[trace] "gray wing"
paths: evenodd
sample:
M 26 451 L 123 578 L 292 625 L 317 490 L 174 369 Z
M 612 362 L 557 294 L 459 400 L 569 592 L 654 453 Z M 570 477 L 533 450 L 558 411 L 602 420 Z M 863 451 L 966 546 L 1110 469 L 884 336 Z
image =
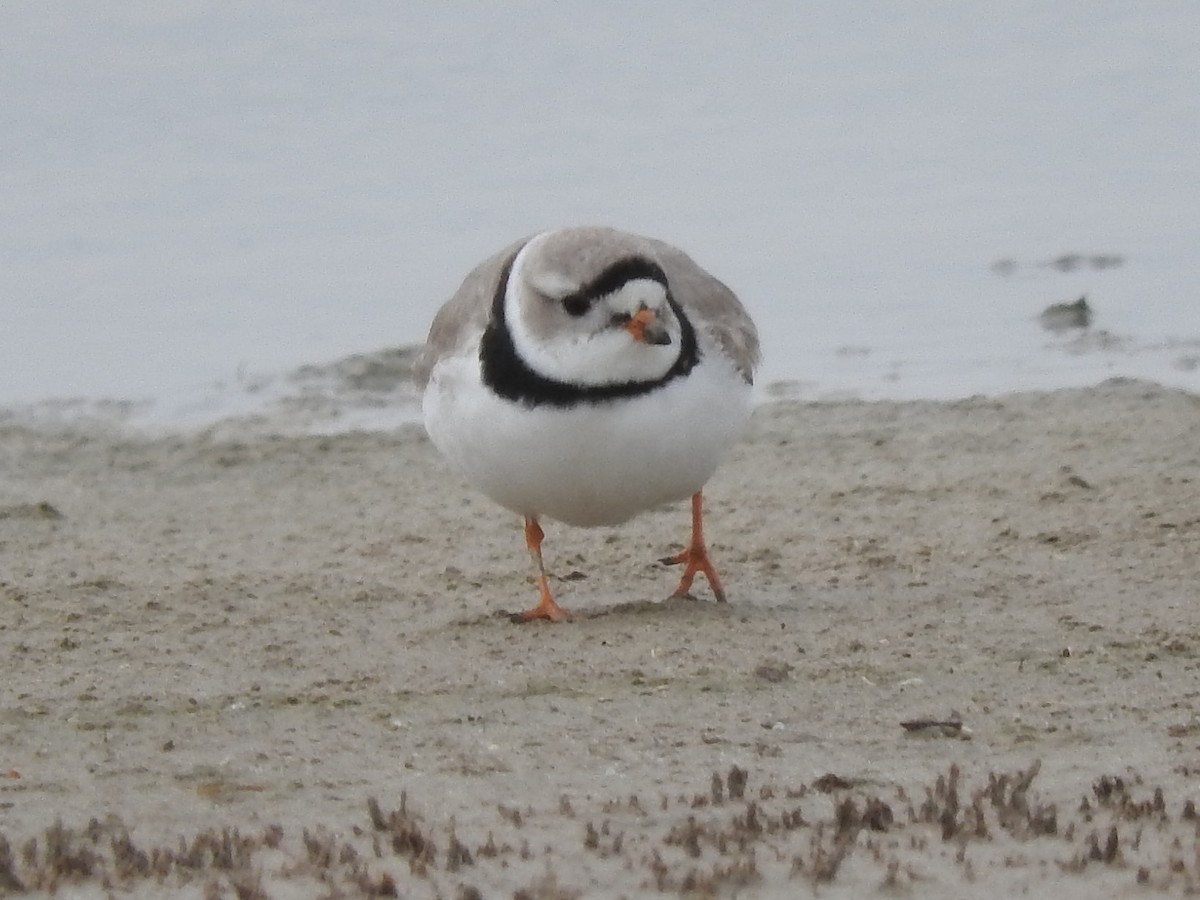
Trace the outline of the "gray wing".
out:
M 748 313 L 732 290 L 697 264 L 683 251 L 667 243 L 653 239 L 646 239 L 652 244 L 671 285 L 674 297 L 696 319 L 698 327 L 705 327 L 734 362 L 739 371 L 748 383 L 753 383 L 753 373 L 761 359 L 758 332 Z
M 440 308 L 431 325 L 426 342 L 413 368 L 413 377 L 417 387 L 423 390 L 427 384 L 433 367 L 445 356 L 457 352 L 485 329 L 490 315 L 491 306 L 503 268 L 508 261 L 530 238 L 525 237 L 484 260 L 469 273 L 453 296 Z

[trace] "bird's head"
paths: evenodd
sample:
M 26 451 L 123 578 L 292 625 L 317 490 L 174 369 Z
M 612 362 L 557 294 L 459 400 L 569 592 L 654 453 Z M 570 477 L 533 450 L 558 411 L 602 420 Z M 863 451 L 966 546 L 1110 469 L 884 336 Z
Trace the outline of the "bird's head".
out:
M 621 383 L 662 378 L 679 356 L 682 328 L 670 299 L 668 279 L 661 266 L 648 255 L 620 245 L 594 241 L 583 245 L 572 241 L 555 242 L 555 233 L 532 239 L 515 260 L 509 286 L 510 324 L 517 347 L 531 367 L 549 377 L 582 385 Z M 518 322 L 511 321 L 515 310 Z

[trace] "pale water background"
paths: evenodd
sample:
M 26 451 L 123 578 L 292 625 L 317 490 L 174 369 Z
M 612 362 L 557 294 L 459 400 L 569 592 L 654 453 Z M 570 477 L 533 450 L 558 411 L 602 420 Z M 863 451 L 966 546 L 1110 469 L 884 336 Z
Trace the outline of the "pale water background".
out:
M 948 397 L 1096 383 L 1110 376 L 1142 377 L 1200 390 L 1200 2 L 932 3 L 591 3 L 209 2 L 12 0 L 0 8 L 0 406 L 47 417 L 100 413 L 148 423 L 196 423 L 263 409 L 296 394 L 322 398 L 321 416 L 345 426 L 383 424 L 412 410 L 381 349 L 419 342 L 434 312 L 475 262 L 518 235 L 559 224 L 605 223 L 674 241 L 738 291 L 761 325 L 767 362 L 762 377 L 802 397 Z M 1097 314 L 1091 329 L 1054 335 L 1038 327 L 1039 311 L 1085 294 Z M 360 376 L 349 380 L 338 361 L 355 353 Z

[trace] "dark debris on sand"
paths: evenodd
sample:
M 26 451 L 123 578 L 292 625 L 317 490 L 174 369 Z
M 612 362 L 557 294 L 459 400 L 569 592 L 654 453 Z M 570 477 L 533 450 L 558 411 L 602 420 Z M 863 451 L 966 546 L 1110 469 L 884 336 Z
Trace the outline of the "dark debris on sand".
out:
M 807 784 L 758 783 L 747 770 L 735 766 L 701 780 L 707 790 L 645 798 L 633 794 L 601 801 L 564 795 L 544 810 L 505 804 L 467 829 L 452 819 L 432 821 L 412 809 L 404 791 L 393 809 L 369 798 L 363 821 L 344 826 L 322 823 L 296 828 L 275 824 L 251 830 L 225 826 L 167 840 L 146 838 L 113 815 L 71 828 L 58 821 L 37 835 L 21 838 L 0 834 L 0 896 L 34 893 L 69 896 L 89 886 L 95 895 L 156 896 L 188 889 L 199 897 L 267 900 L 277 894 L 319 897 L 511 897 L 523 900 L 568 900 L 601 886 L 614 896 L 638 896 L 653 892 L 692 897 L 752 896 L 781 888 L 849 883 L 866 890 L 939 883 L 946 890 L 998 881 L 1015 870 L 1037 878 L 1070 878 L 1100 867 L 1114 883 L 1185 892 L 1200 890 L 1200 817 L 1192 800 L 1175 801 L 1131 776 L 1101 775 L 1078 805 L 1067 809 L 1039 798 L 1034 786 L 1041 764 L 1013 772 L 990 772 L 969 782 L 957 764 L 916 790 L 830 773 Z

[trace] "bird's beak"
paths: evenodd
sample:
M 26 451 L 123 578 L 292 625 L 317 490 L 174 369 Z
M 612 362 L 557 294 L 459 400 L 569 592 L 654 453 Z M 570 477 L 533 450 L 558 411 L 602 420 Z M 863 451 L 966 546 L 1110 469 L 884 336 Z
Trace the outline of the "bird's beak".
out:
M 671 343 L 671 337 L 654 312 L 648 309 L 642 309 L 633 315 L 625 327 L 636 341 L 654 345 L 667 345 Z

